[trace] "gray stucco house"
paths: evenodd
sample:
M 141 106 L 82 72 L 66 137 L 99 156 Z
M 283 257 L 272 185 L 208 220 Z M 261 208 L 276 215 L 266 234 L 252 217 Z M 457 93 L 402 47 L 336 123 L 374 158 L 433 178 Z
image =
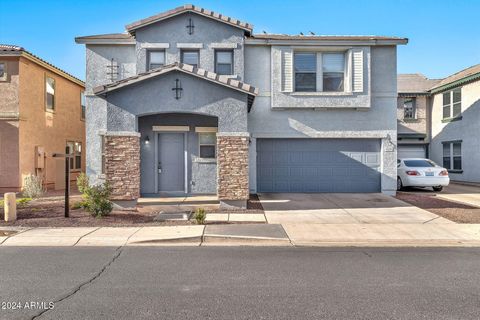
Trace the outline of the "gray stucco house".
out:
M 397 88 L 396 45 L 408 43 L 406 38 L 371 36 L 338 36 L 254 34 L 252 25 L 193 5 L 187 5 L 126 25 L 126 33 L 77 37 L 76 42 L 86 45 L 87 139 L 87 172 L 92 181 L 108 180 L 113 186 L 115 200 L 129 203 L 142 195 L 217 194 L 222 205 L 244 207 L 250 193 L 263 192 L 381 192 L 394 195 L 396 186 Z

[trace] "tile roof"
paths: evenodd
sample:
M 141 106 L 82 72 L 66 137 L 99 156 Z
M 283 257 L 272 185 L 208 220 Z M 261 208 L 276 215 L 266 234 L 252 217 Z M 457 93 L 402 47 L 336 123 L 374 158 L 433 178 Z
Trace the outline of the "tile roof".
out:
M 187 64 L 175 62 L 175 63 L 158 68 L 127 78 L 108 84 L 99 86 L 94 88 L 93 92 L 98 95 L 104 94 L 111 91 L 148 79 L 174 71 L 178 71 L 198 77 L 211 82 L 216 83 L 247 94 L 250 96 L 255 97 L 258 93 L 258 89 L 250 85 L 229 77 L 210 72 L 200 68 L 195 68 L 194 66 Z M 253 101 L 254 100 L 249 100 L 249 110 Z
M 394 41 L 406 42 L 409 40 L 407 38 L 395 37 L 384 36 L 366 35 L 310 35 L 299 35 L 277 34 L 255 34 L 248 38 L 252 39 L 273 40 L 334 40 L 357 41 L 387 40 Z
M 251 34 L 253 29 L 253 25 L 238 20 L 203 8 L 191 4 L 187 4 L 171 10 L 157 14 L 152 16 L 132 23 L 127 25 L 126 26 L 127 32 L 134 33 L 136 29 L 140 28 L 153 23 L 164 20 L 182 13 L 189 12 L 195 13 L 221 22 L 244 30 Z
M 442 80 L 438 79 L 429 79 L 422 74 L 416 73 L 418 74 L 398 74 L 397 79 L 397 88 L 399 94 L 404 93 L 428 93 L 431 88 Z
M 467 68 L 447 77 L 440 81 L 430 89 L 433 91 L 439 89 L 443 87 L 447 87 L 450 85 L 454 85 L 454 83 L 460 82 L 461 85 L 462 81 L 468 81 L 473 80 L 480 79 L 480 64 L 478 64 Z
M 55 72 L 59 73 L 61 75 L 82 86 L 85 87 L 85 83 L 81 80 L 77 78 L 69 73 L 63 70 L 48 62 L 26 50 L 22 47 L 14 45 L 6 44 L 0 44 L 0 56 L 6 56 L 13 55 L 17 56 L 22 55 L 46 67 L 51 69 Z

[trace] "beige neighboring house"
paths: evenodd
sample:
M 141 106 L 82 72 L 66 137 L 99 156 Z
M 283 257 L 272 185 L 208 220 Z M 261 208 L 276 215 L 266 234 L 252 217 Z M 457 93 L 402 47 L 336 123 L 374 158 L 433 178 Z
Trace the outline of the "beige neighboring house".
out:
M 428 157 L 429 153 L 428 147 L 431 139 L 430 132 L 430 94 L 429 90 L 440 81 L 426 78 L 423 74 L 399 74 L 397 80 L 398 93 L 397 112 L 397 124 L 398 158 L 421 158 Z
M 85 157 L 83 153 L 85 142 L 85 122 L 84 83 L 78 79 L 27 51 L 22 47 L 0 44 L 0 193 L 8 191 L 20 191 L 23 186 L 24 178 L 30 174 L 42 176 L 46 188 L 64 189 L 64 159 L 51 157 L 55 153 L 69 153 L 73 155 L 70 165 L 72 172 L 72 181 L 85 167 Z

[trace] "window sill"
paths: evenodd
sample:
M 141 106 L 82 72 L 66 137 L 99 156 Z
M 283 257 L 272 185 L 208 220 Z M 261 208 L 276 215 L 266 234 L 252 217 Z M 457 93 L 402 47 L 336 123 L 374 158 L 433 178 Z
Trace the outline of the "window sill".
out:
M 451 170 L 447 170 L 449 173 L 460 174 L 464 173 L 463 172 L 463 170 L 449 169 Z
M 291 92 L 290 95 L 293 96 L 317 96 L 321 97 L 338 96 L 345 96 L 352 97 L 355 95 L 351 92 Z
M 53 109 L 45 109 L 45 111 L 46 113 L 55 114 L 55 110 Z
M 463 117 L 461 116 L 457 116 L 459 117 L 449 118 L 445 118 L 441 120 L 442 123 L 446 123 L 462 120 Z
M 217 163 L 217 159 L 215 158 L 203 158 L 195 157 L 193 160 L 194 163 L 211 163 L 215 164 Z
M 416 123 L 420 122 L 420 120 L 415 118 L 405 118 L 404 117 L 403 122 L 408 123 Z
M 229 79 L 238 79 L 238 75 L 223 75 L 217 74 L 220 76 L 218 77 L 223 77 Z

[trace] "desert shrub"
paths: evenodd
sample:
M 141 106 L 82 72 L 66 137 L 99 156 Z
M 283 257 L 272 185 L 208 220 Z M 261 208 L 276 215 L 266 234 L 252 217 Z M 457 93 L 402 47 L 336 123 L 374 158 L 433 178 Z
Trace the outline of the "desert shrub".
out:
M 38 198 L 42 196 L 45 192 L 45 190 L 43 186 L 43 181 L 41 177 L 33 175 L 29 175 L 25 177 L 24 181 L 24 185 L 22 193 L 26 198 Z
M 81 200 L 81 201 L 74 202 L 71 206 L 71 209 L 73 210 L 82 209 L 80 208 L 87 209 L 88 204 L 85 200 Z
M 205 209 L 201 208 L 199 208 L 195 211 L 194 218 L 196 220 L 197 224 L 203 224 L 205 223 L 206 215 Z
M 18 207 L 22 207 L 27 206 L 25 205 L 33 199 L 31 198 L 20 198 L 16 200 L 17 205 Z
M 88 177 L 83 173 L 77 177 L 77 183 L 78 189 L 82 194 L 83 200 L 74 204 L 74 208 L 78 209 L 83 208 L 89 212 L 92 216 L 97 217 L 102 217 L 108 215 L 113 209 L 113 205 L 109 198 L 111 194 L 111 187 L 106 183 L 94 185 L 90 185 Z

